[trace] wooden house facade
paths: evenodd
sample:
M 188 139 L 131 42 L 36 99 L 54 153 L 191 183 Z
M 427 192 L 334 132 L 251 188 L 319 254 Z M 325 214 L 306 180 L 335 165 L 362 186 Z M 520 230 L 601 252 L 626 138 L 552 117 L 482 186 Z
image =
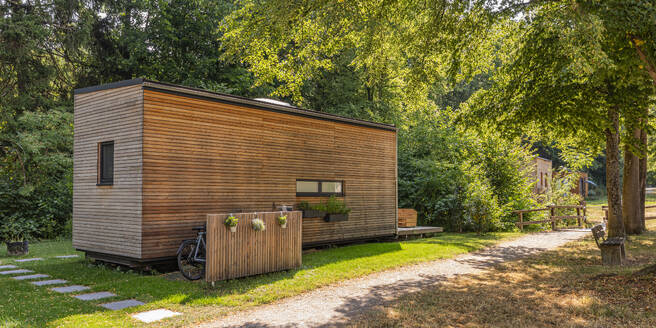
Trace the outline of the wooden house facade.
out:
M 91 256 L 120 263 L 159 261 L 173 257 L 181 241 L 193 236 L 192 227 L 205 222 L 207 214 L 277 210 L 279 204 L 295 205 L 304 200 L 313 203 L 325 201 L 332 195 L 342 200 L 352 210 L 347 221 L 326 223 L 322 218 L 302 218 L 302 243 L 307 246 L 395 235 L 397 228 L 397 158 L 396 127 L 389 125 L 357 120 L 276 103 L 267 102 L 141 79 L 135 79 L 75 90 L 75 107 L 73 225 L 73 246 Z

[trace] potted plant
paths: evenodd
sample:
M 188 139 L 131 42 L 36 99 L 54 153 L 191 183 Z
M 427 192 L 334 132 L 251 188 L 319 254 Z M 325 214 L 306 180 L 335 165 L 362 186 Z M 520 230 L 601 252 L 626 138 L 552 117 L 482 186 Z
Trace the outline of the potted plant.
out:
M 19 218 L 15 216 L 7 218 L 0 228 L 0 235 L 6 244 L 7 246 L 7 251 L 10 256 L 28 255 L 29 249 L 28 239 L 32 237 L 37 231 L 34 221 L 30 219 Z
M 233 215 L 229 215 L 225 220 L 224 223 L 230 230 L 231 232 L 235 232 L 238 223 L 238 219 L 234 216 Z
M 297 207 L 302 211 L 302 217 L 305 218 L 323 218 L 326 214 L 323 208 L 322 204 L 316 204 L 312 205 L 307 202 L 307 201 L 303 201 L 299 203 Z
M 331 196 L 324 206 L 327 214 L 323 219 L 327 222 L 331 222 L 348 221 L 348 214 L 350 213 L 351 209 L 348 208 L 343 201 L 339 200 L 334 196 Z
M 266 230 L 266 226 L 263 220 L 259 219 L 260 218 L 256 218 L 251 221 L 252 228 L 256 231 L 262 231 Z
M 279 224 L 283 229 L 286 228 L 287 224 L 287 216 L 282 214 L 276 218 Z

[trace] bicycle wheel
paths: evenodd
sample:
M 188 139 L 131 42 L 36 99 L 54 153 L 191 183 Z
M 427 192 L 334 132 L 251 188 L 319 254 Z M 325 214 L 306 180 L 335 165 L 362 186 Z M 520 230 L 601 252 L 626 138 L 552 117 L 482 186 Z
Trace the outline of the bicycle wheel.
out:
M 183 242 L 181 249 L 177 257 L 178 266 L 182 275 L 189 280 L 196 280 L 201 279 L 204 275 L 205 271 L 205 267 L 204 263 L 197 262 L 193 259 L 196 246 L 196 241 L 188 240 Z

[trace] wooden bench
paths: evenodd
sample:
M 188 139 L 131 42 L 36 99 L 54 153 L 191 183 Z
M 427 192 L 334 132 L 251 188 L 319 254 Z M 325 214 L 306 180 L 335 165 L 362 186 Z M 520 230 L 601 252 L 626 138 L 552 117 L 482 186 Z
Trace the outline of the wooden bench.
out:
M 626 257 L 625 245 L 625 241 L 624 237 L 617 237 L 605 238 L 606 234 L 603 225 L 597 225 L 591 229 L 593 236 L 598 247 L 601 251 L 603 265 L 622 265 Z

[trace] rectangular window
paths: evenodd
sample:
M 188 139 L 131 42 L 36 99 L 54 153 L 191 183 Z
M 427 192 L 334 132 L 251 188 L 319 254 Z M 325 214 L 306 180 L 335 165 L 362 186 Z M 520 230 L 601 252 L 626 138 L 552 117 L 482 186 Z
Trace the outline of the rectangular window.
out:
M 296 193 L 297 196 L 344 196 L 343 185 L 343 181 L 303 180 L 297 180 Z
M 99 165 L 98 170 L 98 185 L 113 185 L 114 163 L 114 143 L 115 142 L 111 141 L 99 143 L 98 160 Z

